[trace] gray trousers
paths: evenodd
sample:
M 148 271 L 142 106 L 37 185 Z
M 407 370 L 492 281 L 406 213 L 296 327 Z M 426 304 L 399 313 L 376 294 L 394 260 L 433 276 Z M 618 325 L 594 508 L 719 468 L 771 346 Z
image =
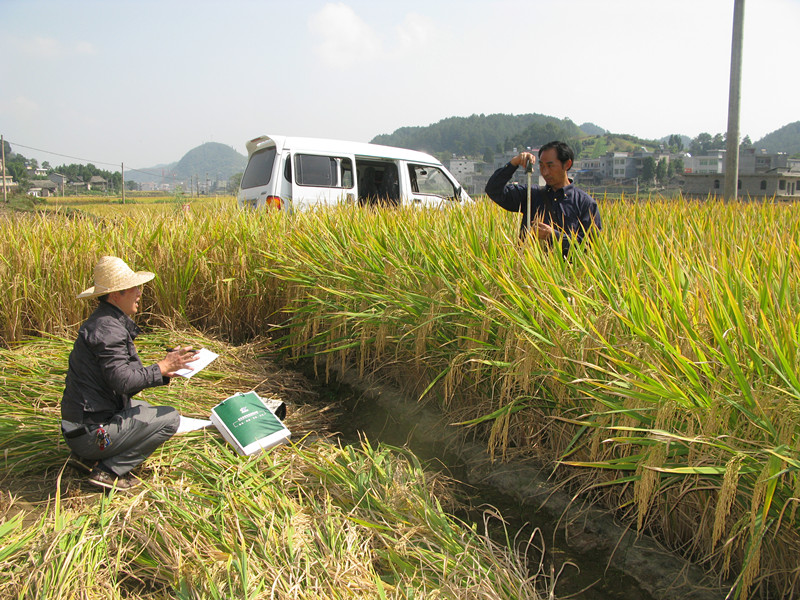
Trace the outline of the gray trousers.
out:
M 78 455 L 87 459 L 99 460 L 105 468 L 121 477 L 143 462 L 162 444 L 174 435 L 179 425 L 180 415 L 176 409 L 166 406 L 153 406 L 142 400 L 131 400 L 131 408 L 117 413 L 109 423 L 103 425 L 111 443 L 102 451 L 97 443 L 96 431 L 65 440 L 70 449 Z M 74 428 L 74 424 L 62 421 L 64 428 L 68 430 Z

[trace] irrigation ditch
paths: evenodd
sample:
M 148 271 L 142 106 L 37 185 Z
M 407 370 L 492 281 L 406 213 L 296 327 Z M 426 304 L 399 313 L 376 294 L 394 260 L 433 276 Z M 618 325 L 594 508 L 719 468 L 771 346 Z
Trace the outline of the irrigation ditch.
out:
M 506 522 L 505 533 L 499 525 L 494 535 L 512 535 L 521 532 L 520 539 L 527 539 L 534 529 L 543 538 L 545 550 L 545 570 L 555 578 L 555 596 L 561 598 L 637 600 L 722 600 L 729 590 L 698 566 L 667 550 L 650 537 L 638 533 L 615 520 L 613 515 L 576 500 L 549 479 L 541 467 L 529 461 L 511 460 L 504 462 L 491 459 L 484 444 L 471 440 L 462 428 L 451 425 L 440 411 L 429 403 L 421 403 L 398 388 L 374 377 L 360 377 L 355 369 L 343 370 L 333 366 L 331 382 L 316 381 L 321 396 L 337 402 L 344 409 L 333 427 L 343 443 L 357 443 L 363 435 L 372 443 L 383 443 L 403 448 L 413 453 L 427 468 L 441 472 L 455 480 L 469 507 L 455 516 L 484 527 L 484 510 L 495 512 Z M 313 364 L 307 363 L 297 367 L 313 381 Z

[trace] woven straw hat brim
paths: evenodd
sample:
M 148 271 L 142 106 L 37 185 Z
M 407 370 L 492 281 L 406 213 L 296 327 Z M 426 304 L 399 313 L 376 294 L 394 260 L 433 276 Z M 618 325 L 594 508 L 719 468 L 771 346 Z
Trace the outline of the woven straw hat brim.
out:
M 124 261 L 115 257 L 102 257 L 98 262 L 94 270 L 94 286 L 87 289 L 77 296 L 78 299 L 91 298 L 139 286 L 154 279 L 155 273 L 145 271 L 133 272 Z

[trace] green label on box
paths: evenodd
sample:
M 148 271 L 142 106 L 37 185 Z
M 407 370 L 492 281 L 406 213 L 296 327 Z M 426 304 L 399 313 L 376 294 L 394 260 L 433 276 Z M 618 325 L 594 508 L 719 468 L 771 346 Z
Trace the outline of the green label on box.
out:
M 214 408 L 217 416 L 227 427 L 243 448 L 274 433 L 285 429 L 281 422 L 263 403 L 255 392 L 249 392 L 244 394 L 238 394 L 228 398 Z

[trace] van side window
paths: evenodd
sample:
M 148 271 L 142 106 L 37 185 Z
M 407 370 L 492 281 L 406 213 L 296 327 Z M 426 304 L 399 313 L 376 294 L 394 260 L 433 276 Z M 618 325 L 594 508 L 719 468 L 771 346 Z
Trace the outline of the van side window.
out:
M 340 160 L 341 168 L 341 187 L 346 188 L 352 188 L 354 184 L 353 177 L 353 172 L 352 163 L 349 158 L 344 158 Z
M 295 175 L 297 184 L 301 185 L 319 187 L 333 187 L 337 184 L 336 177 L 336 161 L 333 157 L 312 155 L 297 154 L 295 157 Z
M 245 189 L 267 185 L 270 181 L 276 154 L 275 146 L 259 150 L 252 154 L 243 175 L 240 188 Z
M 444 198 L 453 198 L 457 197 L 456 191 L 454 185 L 444 173 L 439 168 L 427 165 L 417 165 L 409 164 L 409 173 L 413 192 L 421 194 L 434 195 Z
M 295 176 L 297 185 L 316 187 L 338 187 L 353 188 L 353 173 L 351 160 L 347 158 L 302 154 L 296 154 L 295 159 Z

